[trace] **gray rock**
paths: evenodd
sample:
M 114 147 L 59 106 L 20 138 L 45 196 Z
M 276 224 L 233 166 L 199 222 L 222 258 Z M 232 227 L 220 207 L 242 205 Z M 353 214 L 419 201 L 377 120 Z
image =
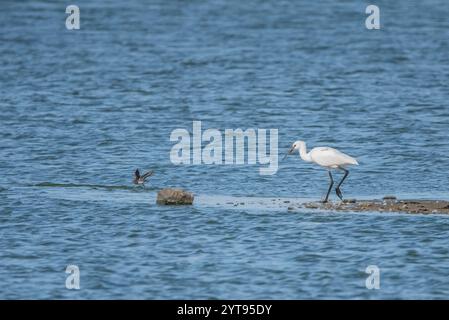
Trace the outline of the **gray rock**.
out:
M 192 193 L 185 191 L 181 189 L 177 189 L 167 188 L 168 189 L 163 189 L 158 192 L 157 197 L 157 204 L 166 205 L 190 205 L 193 203 L 194 197 Z

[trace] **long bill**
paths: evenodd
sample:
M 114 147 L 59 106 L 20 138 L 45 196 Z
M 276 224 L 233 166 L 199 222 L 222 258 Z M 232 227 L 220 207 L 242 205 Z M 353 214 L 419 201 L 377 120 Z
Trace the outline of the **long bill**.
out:
M 289 155 L 293 153 L 294 149 L 294 147 L 291 147 L 288 151 L 284 156 L 282 159 L 283 160 Z

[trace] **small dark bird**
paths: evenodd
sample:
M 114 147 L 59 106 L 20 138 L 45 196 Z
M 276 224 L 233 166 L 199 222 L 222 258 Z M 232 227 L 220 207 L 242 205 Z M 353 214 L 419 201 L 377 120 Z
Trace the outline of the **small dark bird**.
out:
M 133 183 L 137 185 L 143 185 L 145 184 L 145 180 L 152 175 L 153 175 L 153 170 L 149 171 L 142 175 L 140 175 L 140 173 L 138 169 L 135 170 L 134 176 Z

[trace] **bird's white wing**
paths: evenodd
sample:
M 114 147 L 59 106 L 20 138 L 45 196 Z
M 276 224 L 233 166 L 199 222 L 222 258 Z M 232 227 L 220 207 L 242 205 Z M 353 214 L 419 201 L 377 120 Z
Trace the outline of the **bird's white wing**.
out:
M 351 165 L 352 164 L 359 165 L 356 159 L 337 150 L 333 148 L 327 147 L 317 147 L 312 149 L 310 153 L 312 160 L 321 166 L 335 168 L 339 166 Z

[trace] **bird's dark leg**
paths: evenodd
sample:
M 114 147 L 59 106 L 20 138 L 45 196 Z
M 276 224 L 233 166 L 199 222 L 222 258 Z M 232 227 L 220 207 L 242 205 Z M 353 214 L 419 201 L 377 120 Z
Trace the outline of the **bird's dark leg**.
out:
M 332 175 L 330 169 L 328 172 L 330 179 L 330 183 L 328 191 L 324 200 L 323 203 L 326 203 L 328 200 L 329 195 L 332 189 L 333 183 L 334 183 Z
M 340 188 L 340 187 L 346 178 L 348 176 L 349 172 L 348 170 L 344 168 L 339 168 L 345 172 L 343 177 L 339 183 L 338 184 L 336 188 L 336 192 L 337 196 L 341 199 L 339 200 L 343 200 L 342 194 Z

